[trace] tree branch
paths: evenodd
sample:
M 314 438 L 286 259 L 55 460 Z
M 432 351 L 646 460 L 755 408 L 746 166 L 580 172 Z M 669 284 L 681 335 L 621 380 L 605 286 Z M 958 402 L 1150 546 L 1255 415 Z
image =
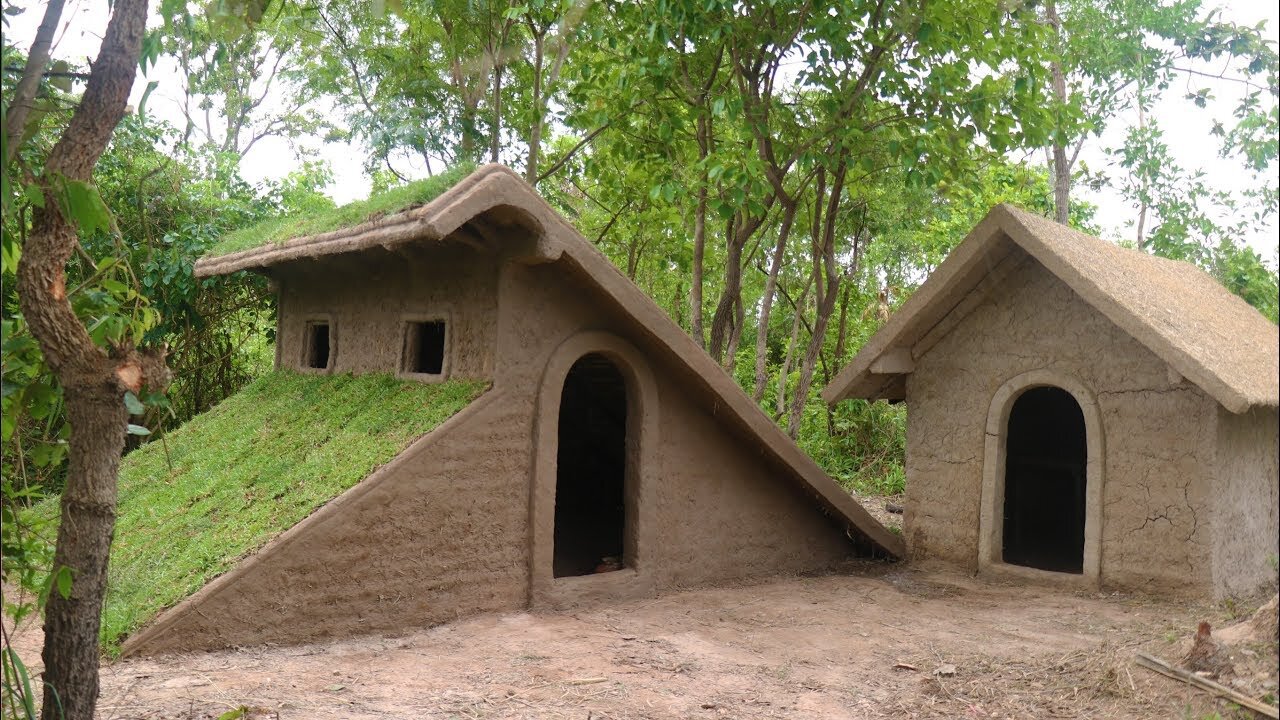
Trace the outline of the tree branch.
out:
M 14 156 L 22 139 L 27 119 L 38 87 L 39 79 L 43 75 L 50 56 L 53 35 L 63 10 L 64 0 L 50 0 L 38 30 L 21 77 L 14 91 L 13 99 L 4 119 L 5 156 L 4 160 L 6 167 Z

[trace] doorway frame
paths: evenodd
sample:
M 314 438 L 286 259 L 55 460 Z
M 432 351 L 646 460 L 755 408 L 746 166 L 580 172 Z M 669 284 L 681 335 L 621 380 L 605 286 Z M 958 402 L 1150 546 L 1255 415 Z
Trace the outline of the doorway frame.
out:
M 1103 492 L 1104 487 L 1105 447 L 1100 408 L 1092 392 L 1076 378 L 1053 370 L 1039 369 L 1017 375 L 1004 383 L 993 395 L 986 422 L 979 526 L 978 567 L 980 573 L 993 576 L 1011 576 L 1096 590 L 1100 582 Z M 1075 400 L 1083 415 L 1086 438 L 1084 548 L 1081 574 L 1044 570 L 1006 563 L 1003 559 L 1003 539 L 1008 423 L 1014 403 L 1025 391 L 1039 387 L 1053 387 L 1069 393 Z
M 538 389 L 534 428 L 534 463 L 530 494 L 530 605 L 536 607 L 567 608 L 592 600 L 619 600 L 652 595 L 654 586 L 649 556 L 654 530 L 654 493 L 660 433 L 658 391 L 654 376 L 640 351 L 621 337 L 602 331 L 584 331 L 567 338 L 552 353 L 545 366 Z M 559 417 L 563 388 L 569 372 L 579 359 L 590 354 L 598 354 L 612 362 L 624 380 L 627 404 L 626 463 L 623 492 L 625 511 L 623 570 L 580 576 L 553 577 L 555 508 L 558 475 Z

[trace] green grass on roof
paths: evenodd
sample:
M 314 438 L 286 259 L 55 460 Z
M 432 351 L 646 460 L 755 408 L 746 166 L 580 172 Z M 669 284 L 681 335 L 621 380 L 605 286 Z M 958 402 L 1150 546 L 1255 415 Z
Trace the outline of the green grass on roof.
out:
M 488 383 L 456 381 L 434 384 L 398 380 L 389 375 L 307 375 L 283 371 L 265 376 L 180 428 L 126 456 L 120 468 L 118 513 L 101 634 L 103 648 L 117 653 L 119 642 L 166 608 L 182 600 L 396 456 L 413 441 L 459 411 L 485 391 Z M 55 498 L 41 511 L 50 517 L 57 514 Z
M 477 166 L 468 163 L 457 166 L 437 175 L 384 191 L 367 199 L 324 211 L 273 218 L 225 235 L 205 253 L 207 257 L 219 256 L 266 245 L 354 226 L 428 203 L 452 187 L 475 170 Z

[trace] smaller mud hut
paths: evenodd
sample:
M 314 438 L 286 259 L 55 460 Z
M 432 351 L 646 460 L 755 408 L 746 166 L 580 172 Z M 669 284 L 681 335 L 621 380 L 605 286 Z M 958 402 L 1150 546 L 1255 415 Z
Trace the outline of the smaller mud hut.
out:
M 1122 248 L 1012 207 L 998 205 L 964 240 L 823 392 L 828 404 L 852 398 L 908 403 L 904 532 L 909 558 L 945 560 L 990 575 L 1040 579 L 1086 588 L 1102 587 L 1211 596 L 1249 594 L 1276 582 L 1278 524 L 1277 415 L 1280 356 L 1277 326 L 1192 265 Z

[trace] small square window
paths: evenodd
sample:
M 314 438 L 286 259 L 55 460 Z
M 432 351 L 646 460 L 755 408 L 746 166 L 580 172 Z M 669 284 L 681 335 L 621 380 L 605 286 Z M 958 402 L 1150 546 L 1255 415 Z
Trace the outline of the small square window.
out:
M 444 372 L 447 329 L 445 321 L 441 320 L 407 322 L 402 369 L 405 373 L 434 375 L 440 375 Z
M 332 354 L 331 349 L 331 336 L 329 323 L 322 321 L 313 321 L 306 324 L 305 350 L 305 367 L 313 369 L 329 369 Z

